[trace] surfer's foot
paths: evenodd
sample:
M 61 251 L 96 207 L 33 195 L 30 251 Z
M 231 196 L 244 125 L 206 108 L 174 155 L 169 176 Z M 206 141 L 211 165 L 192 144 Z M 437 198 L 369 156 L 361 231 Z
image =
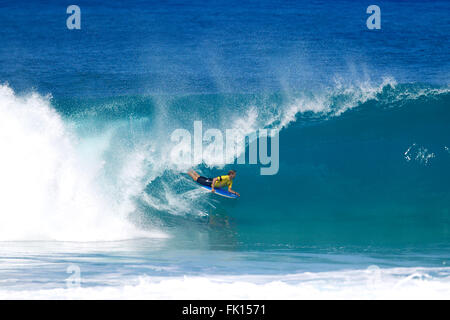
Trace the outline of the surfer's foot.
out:
M 193 170 L 191 170 L 186 173 L 195 181 L 197 181 L 197 180 L 200 175 L 196 172 Z

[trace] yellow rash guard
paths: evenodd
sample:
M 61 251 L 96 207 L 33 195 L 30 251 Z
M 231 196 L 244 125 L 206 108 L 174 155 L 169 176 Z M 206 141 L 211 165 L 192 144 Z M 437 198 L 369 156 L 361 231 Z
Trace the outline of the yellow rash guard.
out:
M 215 184 L 215 187 L 223 188 L 224 186 L 228 186 L 226 187 L 231 188 L 233 182 L 232 181 L 229 176 L 230 175 L 225 175 L 217 177 L 217 180 Z

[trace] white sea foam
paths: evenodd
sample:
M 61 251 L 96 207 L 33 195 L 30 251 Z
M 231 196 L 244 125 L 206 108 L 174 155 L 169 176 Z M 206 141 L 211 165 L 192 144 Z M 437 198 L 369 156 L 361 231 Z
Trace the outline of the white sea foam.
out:
M 62 288 L 24 291 L 0 290 L 0 299 L 450 299 L 450 268 L 403 268 L 381 269 L 374 266 L 363 270 L 357 270 L 293 274 L 287 275 L 250 275 L 228 276 L 192 276 L 157 278 L 143 276 L 132 279 L 122 279 L 124 285 L 112 286 L 83 287 L 83 282 L 79 288 Z
M 404 153 L 404 157 L 407 162 L 413 160 L 423 165 L 428 165 L 430 160 L 434 158 L 435 158 L 435 154 L 431 152 L 428 151 L 428 149 L 422 146 L 417 146 L 414 142 Z
M 0 90 L 0 148 L 2 156 L 0 158 L 0 192 L 2 200 L 0 204 L 0 241 L 11 240 L 39 240 L 46 239 L 72 241 L 114 240 L 145 236 L 165 236 L 160 232 L 141 232 L 127 221 L 127 215 L 132 208 L 112 200 L 118 194 L 104 194 L 105 189 L 99 183 L 99 176 L 104 164 L 101 154 L 108 144 L 108 139 L 97 138 L 94 149 L 88 146 L 94 141 L 80 141 L 50 104 L 50 97 L 43 97 L 34 93 L 22 97 L 17 95 L 7 85 L 1 85 Z M 134 191 L 131 185 L 125 185 L 122 194 L 129 198 Z M 128 172 L 125 167 L 120 178 L 124 181 Z

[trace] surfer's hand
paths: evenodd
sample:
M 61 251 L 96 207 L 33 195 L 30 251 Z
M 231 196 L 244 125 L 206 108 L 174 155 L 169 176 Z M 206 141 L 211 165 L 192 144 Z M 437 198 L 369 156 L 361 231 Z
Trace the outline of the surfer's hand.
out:
M 210 190 L 212 191 L 210 192 L 215 193 L 215 190 L 213 189 Z

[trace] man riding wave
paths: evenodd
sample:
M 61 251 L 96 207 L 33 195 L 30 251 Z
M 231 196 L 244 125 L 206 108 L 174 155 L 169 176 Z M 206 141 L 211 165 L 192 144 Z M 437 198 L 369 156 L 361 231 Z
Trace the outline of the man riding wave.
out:
M 236 176 L 236 170 L 230 170 L 227 175 L 224 175 L 213 178 L 208 178 L 201 176 L 193 170 L 189 170 L 188 174 L 192 179 L 202 185 L 206 186 L 211 187 L 211 192 L 215 193 L 215 188 L 219 188 L 228 187 L 229 192 L 240 196 L 240 194 L 235 191 L 231 189 L 233 182 L 233 180 Z

